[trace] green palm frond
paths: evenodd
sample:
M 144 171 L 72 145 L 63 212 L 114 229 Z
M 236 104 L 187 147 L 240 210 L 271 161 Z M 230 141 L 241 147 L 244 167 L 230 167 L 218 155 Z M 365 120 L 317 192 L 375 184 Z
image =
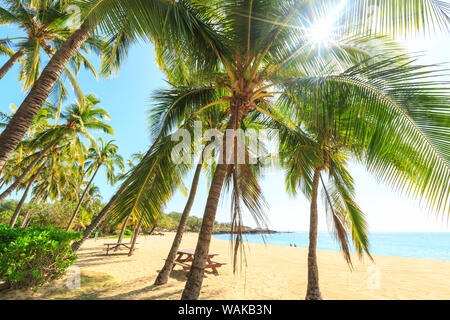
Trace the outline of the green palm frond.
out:
M 185 121 L 189 119 L 199 110 L 203 107 L 221 100 L 220 91 L 212 86 L 203 86 L 201 87 L 173 87 L 169 89 L 156 91 L 151 97 L 156 103 L 149 113 L 150 130 L 154 139 L 159 136 L 165 136 L 171 133 L 174 128 L 178 127 Z
M 173 147 L 177 142 L 172 142 L 169 136 L 155 143 L 139 164 L 131 169 L 126 180 L 122 183 L 127 187 L 117 200 L 115 205 L 111 212 L 110 218 L 113 223 L 118 223 L 131 213 L 135 215 L 139 221 L 142 217 L 144 226 L 152 226 L 160 214 L 162 214 L 162 209 L 166 202 L 170 199 L 190 165 L 186 164 L 174 164 L 171 160 L 171 152 Z
M 315 130 L 324 126 L 330 128 L 336 137 L 341 137 L 345 143 L 352 143 L 354 151 L 365 150 L 361 156 L 370 171 L 390 184 L 414 195 L 427 198 L 429 205 L 438 211 L 447 212 L 450 208 L 447 200 L 450 190 L 448 182 L 450 178 L 450 150 L 447 143 L 450 139 L 448 128 L 450 121 L 448 90 L 448 83 L 436 81 L 440 75 L 428 67 L 411 64 L 411 60 L 403 57 L 375 62 L 368 66 L 357 65 L 341 74 L 336 76 L 313 77 L 293 80 L 288 84 L 288 95 L 281 98 L 287 102 L 286 106 L 291 106 L 290 114 L 310 122 L 310 130 Z M 404 63 L 398 68 L 399 60 Z
M 326 201 L 330 210 L 333 214 L 333 219 L 334 223 L 339 224 L 352 236 L 354 246 L 360 256 L 364 252 L 370 256 L 369 250 L 368 227 L 364 214 L 354 200 L 354 183 L 353 179 L 348 171 L 345 167 L 345 163 L 341 163 L 341 161 L 337 161 L 331 157 L 329 173 L 330 186 Z M 347 246 L 342 242 L 343 250 L 346 246 L 348 250 L 344 250 L 348 261 L 350 261 L 350 257 Z M 327 190 L 325 184 L 323 189 Z

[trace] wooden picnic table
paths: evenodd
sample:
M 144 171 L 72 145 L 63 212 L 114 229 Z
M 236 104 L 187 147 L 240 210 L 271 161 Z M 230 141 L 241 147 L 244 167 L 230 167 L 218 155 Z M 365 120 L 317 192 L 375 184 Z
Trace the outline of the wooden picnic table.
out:
M 183 270 L 190 270 L 191 266 L 192 265 L 188 262 L 192 262 L 194 259 L 194 255 L 195 251 L 194 249 L 182 249 L 177 251 L 178 256 L 177 257 L 174 262 L 172 269 L 177 265 L 183 266 Z M 217 268 L 221 267 L 223 265 L 227 263 L 216 262 L 218 261 L 213 261 L 212 258 L 220 254 L 209 252 L 207 258 L 206 263 L 204 267 L 205 269 L 210 268 L 211 268 L 214 274 L 218 274 Z
M 106 249 L 106 255 L 108 255 L 110 250 L 120 250 L 120 247 L 123 246 L 128 249 L 131 250 L 131 243 L 119 243 L 115 242 L 117 243 L 105 243 L 103 244 L 107 246 Z M 138 248 L 134 248 L 135 250 Z

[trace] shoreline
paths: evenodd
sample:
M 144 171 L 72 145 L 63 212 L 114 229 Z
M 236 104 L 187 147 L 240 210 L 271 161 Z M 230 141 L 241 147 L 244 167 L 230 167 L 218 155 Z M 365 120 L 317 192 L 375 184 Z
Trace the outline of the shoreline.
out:
M 446 248 L 444 244 L 450 241 L 450 232 L 410 232 L 406 233 L 392 232 L 385 232 L 381 233 L 370 233 L 369 238 L 371 244 L 370 249 L 371 255 L 394 257 L 423 259 L 445 261 L 450 261 L 450 251 Z M 244 234 L 243 243 L 255 243 L 284 246 L 290 247 L 291 244 L 296 244 L 296 247 L 308 249 L 308 231 L 294 232 L 282 232 L 278 231 L 273 238 L 270 234 L 260 234 L 261 238 L 256 234 L 252 234 L 246 238 Z M 342 252 L 334 238 L 329 232 L 322 232 L 319 233 L 317 250 L 323 250 L 337 252 Z M 230 241 L 222 235 L 213 235 L 214 238 L 219 240 Z M 351 244 L 350 249 L 352 253 L 357 253 Z M 429 243 L 429 248 L 425 245 Z M 263 235 L 265 240 L 262 239 Z
M 407 259 L 426 260 L 435 261 L 450 262 L 450 260 L 441 259 L 427 258 L 410 257 L 402 256 L 385 255 L 381 254 L 371 254 L 372 257 L 398 258 Z M 309 248 L 299 246 L 295 247 L 291 247 L 287 245 L 264 243 L 250 242 L 244 241 L 246 245 L 247 244 L 259 244 L 267 246 L 273 246 L 285 248 L 285 247 L 294 248 L 304 249 L 306 250 Z M 319 252 L 320 251 L 334 253 L 341 253 L 342 255 L 342 251 L 329 249 L 315 249 Z M 219 241 L 230 242 L 229 240 L 219 239 L 215 238 L 215 240 Z M 363 256 L 364 259 L 369 259 L 366 253 Z M 352 252 L 351 253 L 352 255 L 356 255 L 358 253 Z

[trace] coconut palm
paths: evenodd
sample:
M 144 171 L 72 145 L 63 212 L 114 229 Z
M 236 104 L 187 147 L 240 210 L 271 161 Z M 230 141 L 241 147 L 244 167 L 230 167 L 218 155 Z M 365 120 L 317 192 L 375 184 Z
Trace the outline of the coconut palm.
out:
M 404 98 L 411 93 L 405 84 L 431 96 L 437 97 L 441 94 L 430 89 L 436 84 L 425 83 L 419 67 L 402 68 L 402 64 L 410 65 L 411 61 L 400 57 L 380 62 L 366 60 L 360 70 L 372 70 L 373 74 L 362 74 L 366 82 L 360 80 L 362 75 L 350 69 L 342 75 L 343 62 L 360 61 L 372 55 L 360 49 L 361 41 L 348 39 L 345 47 L 334 41 L 329 44 L 327 57 L 317 57 L 314 46 L 317 41 L 308 34 L 309 28 L 293 28 L 291 22 L 300 17 L 306 26 L 317 3 L 264 1 L 221 2 L 219 10 L 204 19 L 214 25 L 215 38 L 227 49 L 217 50 L 215 57 L 217 64 L 214 69 L 206 69 L 181 52 L 180 57 L 173 65 L 190 65 L 190 74 L 196 74 L 198 81 L 195 86 L 177 87 L 174 92 L 176 104 L 166 117 L 172 117 L 175 124 L 190 119 L 210 108 L 218 108 L 229 113 L 228 129 L 238 129 L 243 120 L 257 112 L 289 127 L 282 107 L 278 108 L 273 99 L 278 96 L 284 99 L 311 91 L 314 81 L 328 83 L 342 83 L 341 91 L 349 87 L 356 91 L 362 91 L 369 97 L 376 97 L 370 108 L 373 117 L 380 117 L 395 136 L 403 135 L 398 131 L 401 125 L 404 132 L 415 136 L 413 145 L 403 140 L 402 144 L 410 146 L 409 151 L 424 155 L 423 149 L 434 154 L 433 158 L 438 164 L 431 169 L 429 160 L 421 156 L 417 159 L 423 169 L 421 179 L 411 172 L 407 172 L 408 181 L 418 185 L 421 190 L 434 190 L 433 196 L 428 197 L 431 205 L 438 209 L 446 210 L 445 201 L 433 201 L 446 197 L 449 191 L 444 182 L 449 173 L 447 161 L 448 151 L 435 132 L 444 133 L 448 115 L 442 112 L 445 108 L 445 99 L 429 106 L 440 115 L 433 117 L 420 112 L 422 105 L 419 99 L 408 100 Z M 203 277 L 203 267 L 209 247 L 218 201 L 227 172 L 231 170 L 227 163 L 218 163 L 215 168 L 195 255 L 182 299 L 198 299 Z M 386 76 L 396 90 L 396 96 L 386 100 L 386 92 L 381 88 L 383 81 L 382 77 L 370 83 L 371 77 L 379 75 L 374 71 L 377 67 L 382 71 L 388 64 L 392 67 Z M 335 67 L 319 76 L 310 78 L 321 58 Z M 294 91 L 298 84 L 309 84 L 308 91 Z M 372 107 L 383 103 L 386 107 L 383 115 L 380 107 L 376 111 Z M 355 122 L 358 115 L 355 111 L 347 117 Z M 223 142 L 228 150 L 234 150 L 235 145 L 226 146 L 226 134 Z M 291 104 L 292 109 L 300 109 L 302 104 Z M 226 150 L 219 155 L 224 159 L 229 155 Z M 371 1 L 358 1 L 363 7 Z M 435 178 L 424 179 L 430 172 Z M 356 12 L 347 15 L 357 19 Z M 388 18 L 395 12 L 384 12 Z M 362 8 L 352 2 L 355 9 Z M 424 192 L 419 194 L 424 197 L 428 194 Z M 403 180 L 398 180 L 394 181 L 401 184 Z M 227 136 L 232 142 L 233 136 Z M 361 136 L 365 142 L 367 137 Z M 400 11 L 402 6 L 396 6 Z
M 195 52 L 191 44 L 198 45 L 195 41 L 184 43 L 175 37 L 182 45 L 174 50 L 179 56 L 172 55 L 175 59 L 173 65 L 166 64 L 168 71 L 181 66 L 187 66 L 191 74 L 195 74 L 198 81 L 190 86 L 180 87 L 173 91 L 174 98 L 177 102 L 167 116 L 175 124 L 213 107 L 226 111 L 230 114 L 229 129 L 238 129 L 243 119 L 258 112 L 283 123 L 282 109 L 278 110 L 273 100 L 274 96 L 290 97 L 289 91 L 300 82 L 308 83 L 310 75 L 309 71 L 314 69 L 315 53 L 307 27 L 315 10 L 322 5 L 323 1 L 308 2 L 262 1 L 222 1 L 219 8 L 214 8 L 215 2 L 211 1 L 201 6 L 198 12 L 195 27 L 205 27 L 200 34 L 210 40 L 203 46 L 204 52 L 199 60 L 200 52 Z M 423 14 L 428 15 L 441 26 L 448 26 L 447 7 L 434 1 L 424 1 L 420 7 L 416 1 L 402 2 L 401 6 L 394 5 L 390 0 L 376 8 L 376 14 L 366 18 L 367 8 L 376 1 L 349 2 L 343 9 L 343 20 L 347 25 L 357 23 L 352 29 L 360 31 L 372 26 L 380 15 L 385 19 L 382 32 L 396 30 L 402 32 L 416 28 L 422 31 L 427 28 L 426 19 L 415 19 Z M 440 154 L 447 154 L 434 132 L 444 132 L 442 122 L 445 115 L 440 114 L 434 119 L 425 119 L 429 115 L 419 114 L 420 104 L 408 105 L 408 113 L 401 112 L 397 104 L 385 100 L 384 92 L 372 84 L 367 90 L 385 104 L 385 115 L 389 114 L 391 128 L 394 119 L 412 119 L 409 123 L 399 121 L 418 142 L 414 147 L 419 150 L 421 145 L 434 154 L 439 166 L 432 174 L 437 178 L 413 182 L 435 190 L 440 195 L 446 196 L 449 190 L 442 190 L 442 176 L 448 176 L 448 168 Z M 197 299 L 203 278 L 203 267 L 208 249 L 218 201 L 226 175 L 229 170 L 228 164 L 218 164 L 215 168 L 195 256 L 183 296 L 186 299 Z M 159 174 L 154 171 L 156 158 L 152 158 L 154 147 L 142 162 L 114 197 L 127 199 L 128 195 L 134 194 L 133 199 L 126 201 L 127 210 L 118 210 L 126 215 L 134 208 L 140 206 L 148 200 L 144 197 L 154 181 L 152 174 Z M 331 63 L 343 60 L 348 62 L 370 57 L 372 53 L 357 39 L 349 39 L 344 45 L 333 41 L 329 49 Z M 330 82 L 339 80 L 347 86 L 362 87 L 358 74 L 347 73 L 341 78 L 342 67 L 314 79 L 318 81 Z M 413 72 L 400 68 L 401 62 L 392 60 L 388 62 L 398 68 L 391 71 L 401 77 Z M 418 83 L 413 86 L 432 94 L 425 84 Z M 409 18 L 400 26 L 395 18 L 401 15 Z M 429 168 L 429 162 L 420 158 L 421 168 Z M 446 106 L 441 103 L 434 106 L 439 113 Z M 405 93 L 406 89 L 397 83 L 396 90 Z M 158 208 L 166 197 L 158 196 Z M 164 51 L 164 55 L 169 58 L 171 51 Z M 434 203 L 436 207 L 441 208 L 446 205 Z M 415 176 L 410 172 L 406 172 L 409 178 Z M 422 11 L 423 6 L 430 9 L 426 12 Z M 110 201 L 109 207 L 114 206 L 114 201 Z M 405 99 L 399 105 L 405 107 Z M 178 1 L 176 5 L 188 2 Z M 164 134 L 171 133 L 168 128 Z M 194 5 L 191 12 L 196 12 Z M 297 25 L 298 20 L 304 22 Z M 375 33 L 381 30 L 371 30 Z
M 127 162 L 128 166 L 131 168 L 135 167 L 135 163 L 138 162 L 138 163 L 143 160 L 144 154 L 143 154 L 139 152 L 132 154 L 131 159 L 128 159 Z M 135 218 L 131 212 L 125 219 L 125 220 L 122 224 L 118 239 L 118 243 L 122 243 L 123 238 L 130 218 Z M 125 175 L 121 178 L 125 178 L 126 175 Z M 136 219 L 132 219 L 132 223 L 134 220 Z
M 9 59 L 0 69 L 0 80 L 4 76 L 9 69 L 20 59 L 21 62 L 20 79 L 23 83 L 24 91 L 30 89 L 39 77 L 42 60 L 42 52 L 50 57 L 56 52 L 72 33 L 70 23 L 74 15 L 67 11 L 67 4 L 62 1 L 55 1 L 50 4 L 27 6 L 25 2 L 13 0 L 6 0 L 4 7 L 0 8 L 0 25 L 12 25 L 21 31 L 21 35 L 11 38 L 0 39 L 0 43 L 7 46 L 10 52 L 14 47 L 14 52 Z M 74 55 L 70 61 L 70 68 L 66 66 L 63 70 L 64 75 L 69 81 L 75 90 L 81 97 L 81 91 L 77 83 L 76 76 L 81 66 L 83 66 L 97 77 L 97 73 L 95 69 L 89 61 L 86 55 L 89 54 L 89 48 L 99 53 L 105 45 L 98 36 L 93 35 L 87 39 L 85 43 Z M 62 80 L 58 79 L 58 96 L 65 96 L 67 92 Z
M 95 146 L 90 148 L 88 158 L 90 161 L 86 171 L 86 176 L 92 175 L 89 181 L 78 202 L 78 204 L 72 216 L 66 229 L 68 231 L 71 227 L 82 204 L 87 191 L 90 190 L 90 187 L 96 175 L 102 166 L 104 167 L 106 172 L 107 180 L 110 184 L 114 184 L 116 180 L 116 176 L 114 172 L 115 168 L 124 169 L 123 161 L 122 157 L 117 153 L 118 149 L 118 146 L 114 144 L 114 140 L 109 141 L 104 144 L 103 139 L 99 138 L 101 145 L 97 147 Z
M 180 47 L 179 39 L 186 39 L 198 54 L 212 50 L 208 45 L 211 40 L 203 31 L 211 28 L 197 17 L 196 4 L 186 1 L 176 1 L 158 0 L 152 1 L 144 0 L 122 1 L 118 0 L 110 1 L 100 1 L 89 0 L 75 2 L 81 10 L 81 25 L 67 39 L 51 58 L 20 107 L 18 111 L 0 137 L 0 168 L 4 164 L 23 137 L 32 120 L 47 99 L 59 77 L 69 61 L 99 26 L 112 39 L 117 39 L 120 33 L 126 32 L 128 40 L 135 41 L 140 38 L 148 39 L 174 47 Z M 34 4 L 35 0 L 23 0 L 24 5 Z M 109 61 L 116 61 L 119 59 L 113 58 Z M 46 0 L 40 3 L 45 4 Z
M 163 267 L 160 271 L 155 281 L 155 285 L 161 285 L 167 283 L 171 271 L 172 271 L 175 258 L 178 251 L 191 209 L 195 198 L 201 171 L 203 165 L 201 161 L 196 167 L 191 185 L 190 192 L 179 223 L 175 237 L 170 250 L 166 259 Z
M 31 148 L 40 150 L 29 157 L 30 161 L 19 176 L 15 180 L 0 196 L 0 201 L 4 199 L 14 191 L 18 186 L 29 174 L 49 151 L 61 142 L 68 150 L 72 155 L 73 159 L 77 159 L 81 166 L 83 166 L 84 160 L 84 145 L 81 140 L 80 135 L 88 139 L 95 145 L 96 141 L 89 131 L 92 130 L 100 130 L 109 134 L 113 134 L 113 129 L 103 121 L 109 118 L 108 114 L 104 109 L 97 107 L 99 101 L 92 93 L 86 97 L 67 107 L 66 111 L 61 114 L 61 118 L 65 120 L 65 124 L 56 126 L 39 133 L 30 143 Z M 56 111 L 58 107 L 48 104 L 49 109 Z
M 37 169 L 35 173 L 31 175 L 30 179 L 29 180 L 26 184 L 25 190 L 17 206 L 16 207 L 10 222 L 10 227 L 14 227 L 16 223 L 22 208 L 24 204 L 30 190 L 37 177 L 38 177 L 40 173 L 44 168 L 46 164 L 45 160 Z
M 354 246 L 360 255 L 364 252 L 370 256 L 366 222 L 363 213 L 354 200 L 354 184 L 353 179 L 346 168 L 347 161 L 351 147 L 356 147 L 361 144 L 348 142 L 344 138 L 332 134 L 326 127 L 314 130 L 309 126 L 308 134 L 300 129 L 298 133 L 289 133 L 285 135 L 284 143 L 283 158 L 287 173 L 286 177 L 287 189 L 295 195 L 298 187 L 311 202 L 310 213 L 309 247 L 308 254 L 308 280 L 306 300 L 317 300 L 322 299 L 319 287 L 319 275 L 316 252 L 318 225 L 318 209 L 317 204 L 320 181 L 325 194 L 324 199 L 328 214 L 327 219 L 348 263 L 351 265 L 350 247 L 347 234 L 351 235 Z M 324 182 L 322 176 L 324 172 L 329 172 L 329 179 L 331 186 L 327 187 Z
M 83 168 L 77 162 L 73 162 L 73 156 L 67 148 L 59 147 L 53 150 L 48 156 L 48 164 L 37 179 L 34 187 L 32 191 L 33 197 L 42 202 L 46 202 L 47 200 L 54 201 L 61 199 L 72 202 L 76 202 L 79 198 L 78 192 L 80 183 L 82 180 L 80 172 Z

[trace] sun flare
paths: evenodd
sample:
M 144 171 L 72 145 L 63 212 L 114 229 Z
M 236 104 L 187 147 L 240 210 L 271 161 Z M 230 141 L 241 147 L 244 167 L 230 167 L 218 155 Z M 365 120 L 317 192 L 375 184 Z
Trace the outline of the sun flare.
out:
M 317 23 L 311 27 L 309 34 L 310 39 L 314 42 L 320 44 L 327 45 L 332 39 L 332 35 L 333 31 L 331 25 L 327 23 Z

